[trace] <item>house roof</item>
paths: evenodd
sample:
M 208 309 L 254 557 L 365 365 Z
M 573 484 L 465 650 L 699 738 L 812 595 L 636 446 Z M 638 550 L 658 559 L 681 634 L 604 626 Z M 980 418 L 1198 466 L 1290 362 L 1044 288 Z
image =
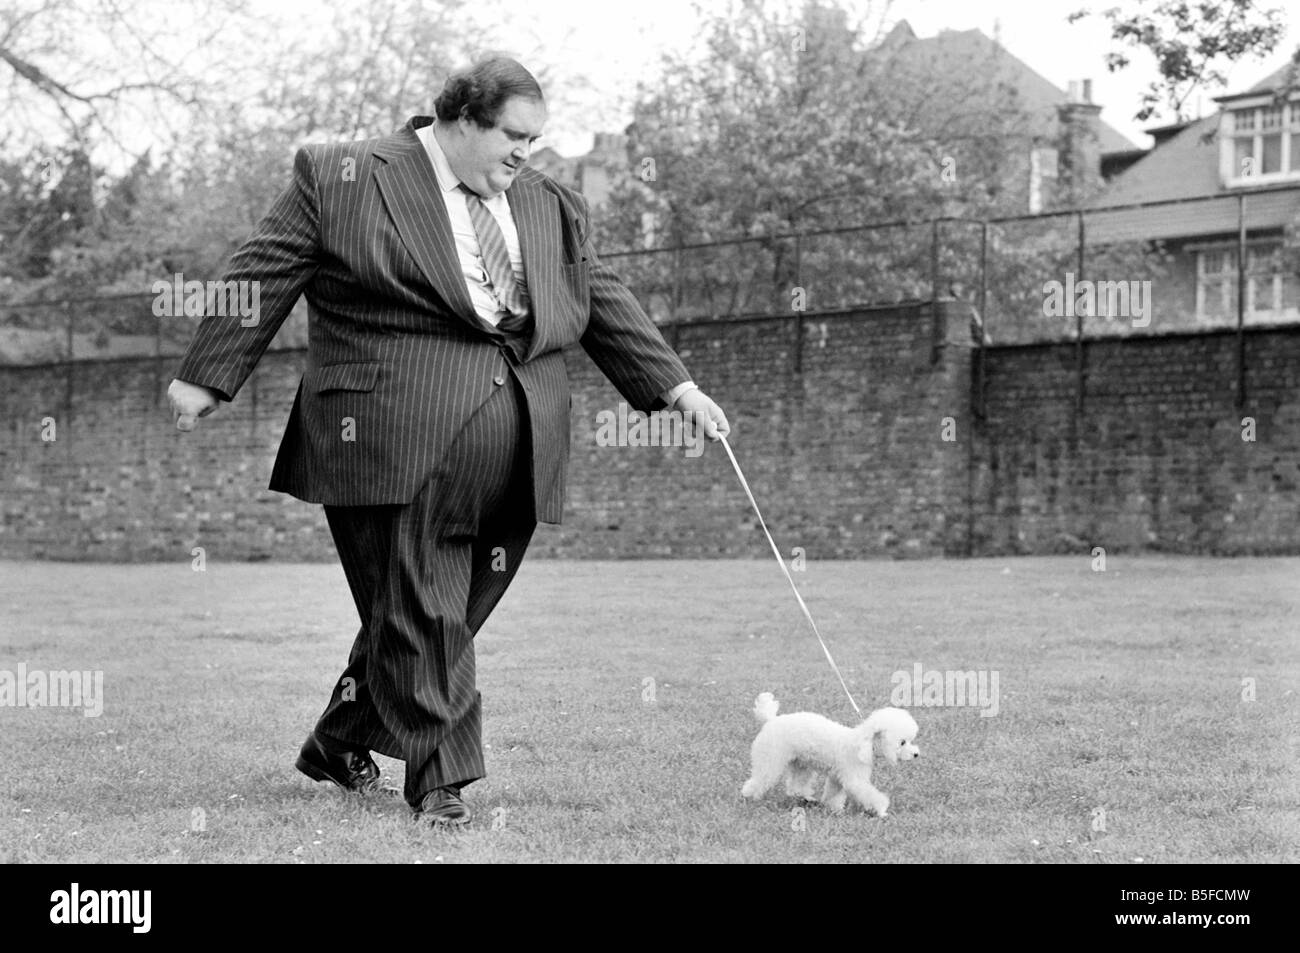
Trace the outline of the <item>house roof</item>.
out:
M 926 74 L 957 76 L 994 61 L 1000 73 L 999 79 L 1017 92 L 1030 121 L 1030 133 L 1045 139 L 1054 139 L 1061 129 L 1058 108 L 1069 101 L 1068 94 L 1004 49 L 994 40 L 977 29 L 958 31 L 945 30 L 933 37 L 917 38 L 905 21 L 900 21 L 881 45 L 887 55 L 896 58 L 899 64 L 910 71 L 918 69 Z M 1098 145 L 1103 153 L 1135 150 L 1137 146 L 1112 126 L 1098 120 Z
M 1294 191 L 1266 191 L 1252 197 L 1252 189 L 1225 188 L 1220 176 L 1220 142 L 1218 134 L 1222 112 L 1217 113 L 1192 121 L 1160 143 L 1111 182 L 1108 188 L 1089 203 L 1094 209 L 1122 205 L 1215 197 L 1214 201 L 1123 211 L 1094 216 L 1100 233 L 1115 241 L 1140 238 L 1173 238 L 1236 232 L 1238 225 L 1237 195 L 1247 194 L 1247 225 L 1250 230 L 1282 227 L 1300 214 L 1300 183 Z M 1269 91 L 1279 85 L 1287 70 L 1285 65 L 1250 88 L 1246 93 L 1217 98 L 1221 102 Z
M 529 166 L 554 178 L 563 181 L 570 177 L 576 160 L 563 156 L 551 147 L 547 146 L 536 150 L 529 157 Z
M 1113 180 L 1109 188 L 1090 203 L 1096 206 L 1105 206 L 1186 198 L 1193 196 L 1217 194 L 1222 191 L 1219 174 L 1219 147 L 1217 133 L 1220 116 L 1216 114 L 1194 121 L 1152 150 Z
M 1300 218 L 1300 186 L 1293 190 L 1257 192 L 1239 190 L 1202 201 L 1174 205 L 1094 212 L 1085 216 L 1085 232 L 1088 243 L 1113 243 L 1144 240 L 1175 239 L 1235 234 L 1239 228 L 1238 191 L 1245 195 L 1245 219 L 1249 232 L 1281 228 Z
M 1253 86 L 1244 92 L 1215 97 L 1215 102 L 1224 102 L 1256 95 L 1261 93 L 1273 91 L 1282 85 L 1292 67 L 1292 63 L 1287 63 L 1265 77 Z

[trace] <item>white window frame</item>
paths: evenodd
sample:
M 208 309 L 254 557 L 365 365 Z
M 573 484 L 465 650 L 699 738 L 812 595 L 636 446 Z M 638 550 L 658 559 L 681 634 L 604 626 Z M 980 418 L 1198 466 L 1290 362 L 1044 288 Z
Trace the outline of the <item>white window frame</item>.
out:
M 1237 136 L 1238 117 L 1245 113 L 1254 115 L 1254 127 L 1251 133 L 1252 155 L 1257 167 L 1262 163 L 1263 145 L 1262 115 L 1264 111 L 1277 106 L 1269 95 L 1246 100 L 1225 111 L 1221 122 L 1220 141 L 1221 145 L 1220 158 L 1222 179 L 1226 187 L 1248 187 L 1300 180 L 1300 155 L 1293 155 L 1291 148 L 1293 136 L 1300 136 L 1300 98 L 1293 98 L 1279 107 L 1282 111 L 1280 122 L 1276 131 L 1281 140 L 1279 171 L 1270 173 L 1256 172 L 1244 176 L 1236 160 L 1236 141 L 1245 136 Z M 1268 130 L 1268 134 L 1273 134 L 1275 130 Z
M 1223 272 L 1216 272 L 1216 276 L 1222 288 L 1220 292 L 1222 307 L 1222 317 L 1207 315 L 1206 306 L 1208 294 L 1207 281 L 1209 277 L 1206 270 L 1207 253 L 1222 253 L 1231 254 L 1235 251 L 1236 245 L 1200 246 L 1193 249 L 1196 264 L 1195 307 L 1195 317 L 1198 324 L 1208 325 L 1232 317 L 1235 321 L 1234 310 L 1232 306 L 1232 285 L 1226 280 L 1222 278 Z M 1232 281 L 1236 281 L 1236 268 L 1229 272 Z
M 1281 255 L 1283 244 L 1282 237 L 1249 239 L 1246 244 L 1247 270 L 1245 285 L 1246 298 L 1244 316 L 1245 324 L 1300 320 L 1300 304 L 1294 302 L 1288 307 L 1285 301 L 1285 256 Z M 1195 254 L 1196 273 L 1195 316 L 1198 325 L 1221 326 L 1224 320 L 1235 325 L 1236 315 L 1234 303 L 1237 274 L 1235 262 L 1237 241 L 1189 245 L 1186 249 Z M 1210 276 L 1205 270 L 1207 253 L 1223 253 L 1234 262 L 1229 272 L 1217 272 L 1222 287 L 1223 317 L 1207 315 L 1205 306 L 1207 297 L 1207 281 Z M 1279 266 L 1262 273 L 1253 272 L 1252 267 L 1260 251 L 1266 249 Z M 1269 288 L 1270 307 L 1256 310 L 1257 290 L 1265 285 Z

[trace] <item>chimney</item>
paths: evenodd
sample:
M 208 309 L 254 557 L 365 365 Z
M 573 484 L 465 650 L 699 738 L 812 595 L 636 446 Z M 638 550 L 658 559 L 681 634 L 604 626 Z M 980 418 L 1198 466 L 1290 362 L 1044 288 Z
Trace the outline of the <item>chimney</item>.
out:
M 622 158 L 627 146 L 627 136 L 618 133 L 598 132 L 594 136 L 593 146 L 590 154 L 599 158 L 617 160 Z
M 1057 108 L 1060 127 L 1058 140 L 1061 168 L 1061 187 L 1068 202 L 1077 203 L 1090 195 L 1101 182 L 1101 169 L 1099 137 L 1099 116 L 1102 107 L 1092 102 L 1092 83 L 1090 79 L 1072 80 L 1068 83 L 1066 102 Z

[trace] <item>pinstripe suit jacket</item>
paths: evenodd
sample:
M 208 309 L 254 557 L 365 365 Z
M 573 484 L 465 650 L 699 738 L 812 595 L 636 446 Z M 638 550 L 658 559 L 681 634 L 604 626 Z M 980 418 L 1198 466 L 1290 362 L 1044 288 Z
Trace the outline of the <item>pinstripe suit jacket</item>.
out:
M 532 340 L 522 361 L 472 308 L 434 169 L 414 130 L 433 121 L 417 116 L 391 136 L 349 143 L 305 146 L 296 153 L 292 182 L 230 262 L 222 281 L 258 280 L 261 312 L 252 328 L 236 317 L 207 316 L 200 324 L 176 377 L 214 389 L 227 401 L 235 396 L 301 293 L 309 304 L 309 353 L 269 486 L 307 501 L 340 506 L 409 502 L 469 418 L 515 368 L 526 397 L 533 444 L 533 480 L 538 520 L 558 524 L 563 512 L 571 398 L 561 349 L 578 342 L 632 406 L 645 411 L 657 406 L 659 395 L 690 376 L 619 278 L 599 261 L 589 241 L 589 214 L 582 196 L 525 166 L 506 193 L 518 229 L 534 320 Z

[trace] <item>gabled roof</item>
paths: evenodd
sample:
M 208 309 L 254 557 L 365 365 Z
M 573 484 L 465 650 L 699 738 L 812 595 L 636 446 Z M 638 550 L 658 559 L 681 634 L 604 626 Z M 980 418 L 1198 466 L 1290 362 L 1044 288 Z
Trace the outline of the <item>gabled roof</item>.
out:
M 1016 91 L 1030 121 L 1030 133 L 1045 140 L 1056 138 L 1061 127 L 1057 108 L 1068 103 L 1068 94 L 1011 54 L 980 30 L 944 31 L 933 37 L 917 38 L 905 21 L 900 21 L 880 45 L 881 51 L 909 71 L 918 71 L 933 75 L 961 76 L 973 69 L 983 69 L 992 63 L 999 72 L 998 78 Z M 1102 153 L 1134 150 L 1138 147 L 1106 122 L 1098 121 L 1098 144 Z
M 1218 113 L 1190 123 L 1114 179 L 1108 188 L 1090 204 L 1097 205 L 1113 205 L 1177 199 L 1201 195 L 1211 195 L 1222 191 L 1219 174 Z
M 1201 237 L 1235 235 L 1239 224 L 1238 196 L 1235 192 L 1195 202 L 1112 211 L 1099 210 L 1086 215 L 1086 240 L 1091 243 L 1114 243 L 1132 241 L 1168 240 Z M 1255 195 L 1245 190 L 1245 219 L 1249 232 L 1282 228 L 1300 217 L 1300 186 L 1293 190 Z
M 1220 146 L 1218 133 L 1222 111 L 1193 121 L 1154 148 L 1113 180 L 1107 189 L 1089 204 L 1099 207 L 1210 196 L 1235 196 L 1242 188 L 1225 188 L 1220 179 Z M 1250 88 L 1247 92 L 1217 98 L 1222 102 L 1270 91 L 1282 82 L 1289 66 L 1283 66 Z
M 1283 85 L 1289 72 L 1292 68 L 1292 64 L 1286 63 L 1244 92 L 1215 97 L 1215 102 L 1225 102 L 1273 91 Z

